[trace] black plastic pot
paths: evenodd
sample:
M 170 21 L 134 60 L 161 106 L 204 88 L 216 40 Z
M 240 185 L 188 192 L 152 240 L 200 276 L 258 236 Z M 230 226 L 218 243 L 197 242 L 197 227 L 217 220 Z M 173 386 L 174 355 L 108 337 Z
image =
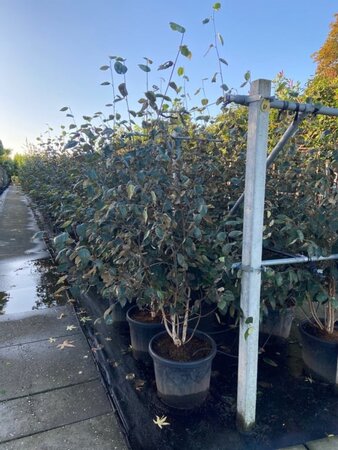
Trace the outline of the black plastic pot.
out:
M 211 344 L 211 350 L 209 355 L 199 360 L 188 362 L 180 362 L 166 359 L 156 354 L 154 350 L 154 343 L 166 335 L 166 331 L 158 334 L 152 338 L 149 344 L 149 352 L 154 362 L 155 375 L 158 395 L 165 404 L 171 407 L 179 409 L 191 409 L 202 404 L 206 398 L 209 391 L 212 361 L 216 354 L 216 345 L 213 339 L 203 332 L 196 331 L 195 335 Z
M 149 343 L 152 337 L 165 329 L 163 323 L 153 322 L 153 323 L 137 321 L 132 317 L 134 312 L 138 310 L 138 306 L 132 306 L 127 312 L 127 320 L 129 324 L 131 342 L 132 348 L 132 352 L 133 356 L 136 360 L 140 360 L 146 363 L 151 363 L 151 359 L 149 355 L 148 349 Z
M 330 383 L 336 384 L 336 377 L 338 354 L 338 342 L 333 342 L 325 340 L 313 335 L 309 331 L 310 327 L 313 326 L 309 321 L 306 320 L 301 323 L 299 327 L 302 345 L 302 353 L 303 361 L 308 372 L 316 378 L 326 381 Z
M 110 315 L 113 324 L 117 324 L 118 325 L 122 324 L 126 324 L 126 315 L 131 306 L 129 302 L 123 307 L 115 300 L 110 300 L 109 303 L 112 308 Z
M 260 332 L 263 333 L 279 337 L 286 339 L 289 337 L 292 324 L 294 317 L 294 307 L 283 309 L 270 309 L 267 315 L 264 316 L 262 321 L 260 325 Z

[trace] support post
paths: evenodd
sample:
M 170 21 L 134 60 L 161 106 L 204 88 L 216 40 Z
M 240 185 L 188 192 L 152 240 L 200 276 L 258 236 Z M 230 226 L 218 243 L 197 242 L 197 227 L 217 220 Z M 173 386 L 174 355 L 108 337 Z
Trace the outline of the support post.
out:
M 266 169 L 269 115 L 270 103 L 265 98 L 271 96 L 271 81 L 260 79 L 252 83 L 250 95 L 257 96 L 257 101 L 250 102 L 249 109 L 245 183 L 242 264 L 241 296 L 241 308 L 243 312 L 243 316 L 240 321 L 237 402 L 237 427 L 244 432 L 249 430 L 255 424 L 256 406 L 258 347 L 261 277 L 263 227 Z

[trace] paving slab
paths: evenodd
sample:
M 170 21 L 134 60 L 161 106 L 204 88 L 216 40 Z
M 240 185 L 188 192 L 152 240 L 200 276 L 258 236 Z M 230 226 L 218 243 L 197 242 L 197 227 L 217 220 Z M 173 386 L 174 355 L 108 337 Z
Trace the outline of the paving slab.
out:
M 66 338 L 75 346 L 61 349 L 56 346 L 64 342 L 64 337 L 56 338 L 55 343 L 48 340 L 25 344 L 0 348 L 0 400 L 5 400 L 10 399 L 80 383 L 98 378 L 98 373 L 92 360 L 89 347 L 82 334 L 75 334 Z
M 289 447 L 284 447 L 277 450 L 307 450 L 305 446 L 303 445 L 297 445 Z
M 7 194 L 2 199 L 1 203 L 0 226 L 1 233 L 0 238 L 0 260 L 18 256 L 20 257 L 25 256 L 31 259 L 45 257 L 49 256 L 44 243 L 43 239 L 31 239 L 38 230 L 38 227 L 33 214 L 31 210 L 28 206 L 28 200 L 19 187 L 11 185 L 5 192 Z
M 47 431 L 27 437 L 5 443 L 0 445 L 0 450 L 80 450 L 127 450 L 124 438 L 119 428 L 116 418 L 113 413 L 89 419 L 81 422 Z
M 337 450 L 338 448 L 338 436 L 331 436 L 333 437 L 328 437 L 326 438 L 308 442 L 305 444 L 308 450 Z
M 1 419 L 0 434 L 0 442 L 4 442 L 10 440 L 26 436 L 76 422 L 107 413 L 111 412 L 111 407 L 103 387 L 100 381 L 97 380 L 64 388 L 0 403 L 0 415 Z
M 74 335 L 74 331 L 79 330 L 77 321 L 74 313 L 72 307 L 68 306 L 62 307 L 54 307 L 31 311 L 23 313 L 9 314 L 0 316 L 0 348 L 19 344 L 30 343 L 37 341 L 46 340 L 52 337 L 56 338 L 62 336 Z M 72 326 L 77 328 L 72 330 L 67 330 L 67 326 Z M 57 318 L 63 315 L 62 319 Z

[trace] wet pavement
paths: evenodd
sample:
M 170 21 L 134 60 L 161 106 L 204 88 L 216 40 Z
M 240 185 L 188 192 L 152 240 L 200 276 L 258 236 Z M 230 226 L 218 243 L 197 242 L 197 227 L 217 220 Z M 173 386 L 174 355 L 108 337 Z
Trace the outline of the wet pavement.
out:
M 0 450 L 80 449 L 87 450 L 126 450 L 127 446 L 93 360 L 92 353 L 82 332 L 73 309 L 70 305 L 61 306 L 65 299 L 55 297 L 57 274 L 42 239 L 31 239 L 39 229 L 26 199 L 18 187 L 12 186 L 0 196 L 0 415 Z

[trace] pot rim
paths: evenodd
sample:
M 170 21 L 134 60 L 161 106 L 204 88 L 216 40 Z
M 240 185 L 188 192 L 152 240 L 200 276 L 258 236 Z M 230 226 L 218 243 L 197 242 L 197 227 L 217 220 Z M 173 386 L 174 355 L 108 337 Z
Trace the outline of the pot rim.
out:
M 304 319 L 299 325 L 299 326 L 301 333 L 302 333 L 308 337 L 309 337 L 314 340 L 323 344 L 325 344 L 334 348 L 335 347 L 337 347 L 338 350 L 338 340 L 337 342 L 331 341 L 329 341 L 313 335 L 313 334 L 307 332 L 305 328 L 305 327 L 307 324 L 314 325 L 312 324 L 314 323 L 307 319 Z M 338 328 L 336 324 L 334 328 Z
M 164 322 L 158 322 L 154 323 L 144 322 L 137 320 L 131 317 L 130 313 L 137 308 L 139 310 L 138 306 L 136 305 L 132 305 L 128 310 L 126 314 L 126 318 L 129 323 L 135 324 L 139 326 L 143 326 L 149 328 L 153 327 L 155 328 L 160 326 L 164 326 L 163 323 Z
M 201 336 L 211 344 L 211 348 L 210 353 L 206 356 L 200 359 L 193 361 L 176 361 L 165 358 L 160 356 L 153 350 L 152 345 L 156 339 L 163 335 L 168 335 L 167 331 L 163 331 L 153 336 L 149 343 L 148 351 L 150 355 L 153 359 L 158 361 L 165 365 L 173 367 L 176 366 L 183 366 L 186 368 L 193 368 L 205 362 L 211 361 L 216 356 L 217 348 L 216 344 L 212 337 L 202 331 L 196 330 L 193 335 L 197 335 Z

